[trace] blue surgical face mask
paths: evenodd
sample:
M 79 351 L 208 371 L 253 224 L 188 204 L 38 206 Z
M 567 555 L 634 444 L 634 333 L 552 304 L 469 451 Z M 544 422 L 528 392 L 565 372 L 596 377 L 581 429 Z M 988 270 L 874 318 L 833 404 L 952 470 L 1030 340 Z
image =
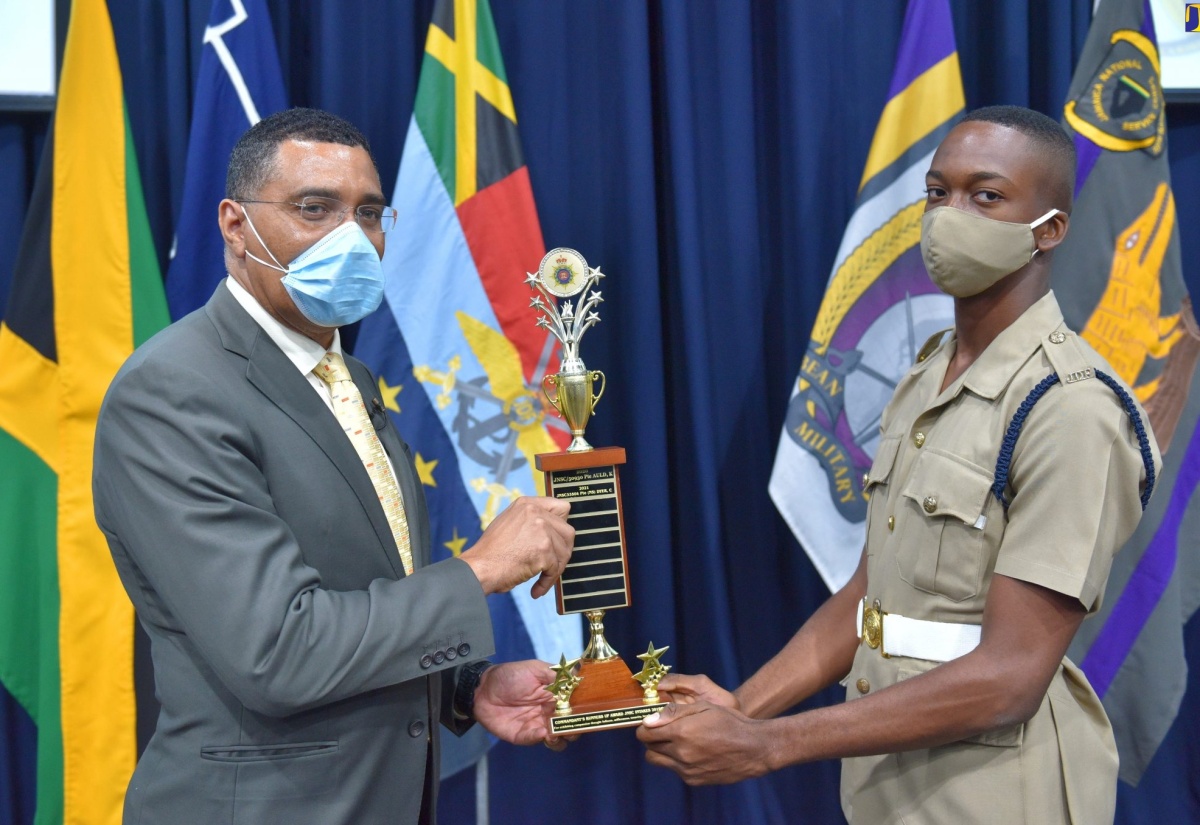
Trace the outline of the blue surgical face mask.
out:
M 379 307 L 383 297 L 383 272 L 379 254 L 356 222 L 352 220 L 342 224 L 307 249 L 284 267 L 263 241 L 250 219 L 247 211 L 243 208 L 249 226 L 274 263 L 264 261 L 247 250 L 246 255 L 261 264 L 285 273 L 282 283 L 301 314 L 312 323 L 324 327 L 335 328 L 359 321 Z

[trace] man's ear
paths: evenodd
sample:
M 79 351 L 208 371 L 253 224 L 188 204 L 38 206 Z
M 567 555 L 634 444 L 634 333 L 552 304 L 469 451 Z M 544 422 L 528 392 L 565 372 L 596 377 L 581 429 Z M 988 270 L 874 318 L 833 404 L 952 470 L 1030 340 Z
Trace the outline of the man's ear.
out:
M 219 227 L 228 251 L 237 259 L 244 259 L 246 250 L 245 241 L 245 218 L 242 206 L 230 199 L 223 199 L 218 206 L 218 219 Z
M 1060 210 L 1034 230 L 1036 250 L 1043 254 L 1049 253 L 1061 243 L 1067 234 L 1069 223 L 1069 215 Z

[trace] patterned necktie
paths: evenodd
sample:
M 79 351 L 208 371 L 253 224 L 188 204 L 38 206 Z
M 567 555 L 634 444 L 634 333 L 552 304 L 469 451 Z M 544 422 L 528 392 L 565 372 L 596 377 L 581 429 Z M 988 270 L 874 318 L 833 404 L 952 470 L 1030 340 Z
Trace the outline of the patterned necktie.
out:
M 361 395 L 340 355 L 329 351 L 312 372 L 330 386 L 334 414 L 349 438 L 365 467 L 383 508 L 402 560 L 406 574 L 413 573 L 413 566 L 409 531 L 403 502 L 398 485 L 386 457 L 385 452 L 367 413 Z

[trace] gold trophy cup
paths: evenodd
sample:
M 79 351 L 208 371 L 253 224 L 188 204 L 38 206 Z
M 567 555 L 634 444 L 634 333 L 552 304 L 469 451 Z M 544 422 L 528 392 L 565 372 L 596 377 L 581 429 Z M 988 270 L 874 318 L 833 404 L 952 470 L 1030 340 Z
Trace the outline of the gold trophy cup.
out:
M 542 390 L 547 400 L 562 416 L 568 425 L 573 437 L 567 452 L 576 452 L 587 451 L 592 449 L 583 436 L 585 427 L 604 391 L 606 380 L 603 372 L 597 370 L 585 371 L 572 374 L 561 372 L 544 376 L 542 383 Z M 598 393 L 593 394 L 593 388 L 596 381 L 600 381 L 600 389 Z M 550 387 L 555 388 L 555 394 L 551 396 Z

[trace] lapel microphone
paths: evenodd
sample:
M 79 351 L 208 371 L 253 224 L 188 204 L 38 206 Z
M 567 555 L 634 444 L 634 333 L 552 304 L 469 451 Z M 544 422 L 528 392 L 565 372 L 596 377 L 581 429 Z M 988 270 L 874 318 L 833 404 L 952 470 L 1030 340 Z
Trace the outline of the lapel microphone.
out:
M 386 424 L 387 418 L 383 405 L 379 398 L 372 398 L 371 405 L 371 411 L 370 416 L 374 427 L 377 431 L 383 429 Z

